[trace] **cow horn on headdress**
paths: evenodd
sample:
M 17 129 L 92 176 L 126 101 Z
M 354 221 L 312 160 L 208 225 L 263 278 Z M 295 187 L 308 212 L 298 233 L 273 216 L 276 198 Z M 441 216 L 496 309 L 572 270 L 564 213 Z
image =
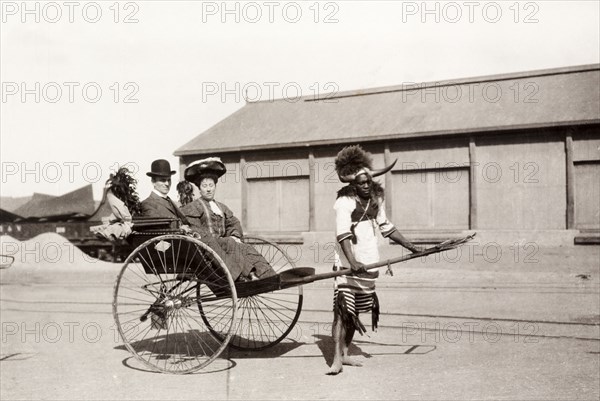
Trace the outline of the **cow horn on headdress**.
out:
M 366 174 L 373 178 L 384 174 L 393 168 L 397 161 L 396 160 L 388 166 L 381 169 L 375 170 L 372 169 L 372 158 L 371 154 L 365 151 L 358 145 L 352 145 L 344 148 L 339 152 L 335 160 L 335 165 L 336 171 L 341 182 L 346 183 L 352 182 L 361 174 Z
M 372 177 L 376 177 L 384 174 L 390 171 L 395 165 L 397 161 L 397 159 L 388 166 L 381 169 L 372 171 L 371 173 Z

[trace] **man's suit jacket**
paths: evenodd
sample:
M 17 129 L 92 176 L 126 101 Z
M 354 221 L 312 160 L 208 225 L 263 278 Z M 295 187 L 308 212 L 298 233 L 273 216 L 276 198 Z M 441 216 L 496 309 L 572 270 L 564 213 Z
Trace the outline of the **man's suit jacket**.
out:
M 150 197 L 141 202 L 142 217 L 171 218 L 178 218 L 182 220 L 183 224 L 189 224 L 184 214 L 179 210 L 175 204 L 151 191 Z

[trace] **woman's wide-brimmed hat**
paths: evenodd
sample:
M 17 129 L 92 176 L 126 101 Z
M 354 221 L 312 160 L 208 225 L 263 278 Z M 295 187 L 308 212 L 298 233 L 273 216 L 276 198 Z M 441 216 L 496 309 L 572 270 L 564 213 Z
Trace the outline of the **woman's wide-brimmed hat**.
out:
M 167 160 L 163 159 L 159 159 L 152 162 L 151 167 L 151 171 L 146 173 L 149 177 L 170 177 L 177 172 L 171 170 L 170 164 Z
M 366 174 L 373 178 L 384 174 L 393 168 L 397 161 L 396 160 L 388 166 L 378 170 L 373 170 L 372 165 L 372 158 L 371 154 L 365 151 L 358 145 L 351 145 L 343 148 L 338 154 L 335 160 L 335 168 L 341 182 L 348 183 L 355 181 L 356 177 L 362 174 Z
M 185 170 L 184 173 L 184 179 L 193 182 L 205 176 L 210 176 L 214 177 L 219 178 L 225 174 L 227 170 L 224 164 L 219 157 L 211 157 L 203 159 L 192 162 Z

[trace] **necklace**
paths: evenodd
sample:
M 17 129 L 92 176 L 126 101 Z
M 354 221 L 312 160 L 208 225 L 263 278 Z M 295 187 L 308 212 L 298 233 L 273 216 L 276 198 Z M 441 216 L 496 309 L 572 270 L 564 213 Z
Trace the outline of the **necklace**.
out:
M 358 225 L 367 215 L 367 218 L 366 220 L 370 221 L 373 229 L 373 235 L 377 234 L 376 233 L 376 223 L 375 219 L 368 218 L 367 214 L 371 203 L 372 198 L 368 198 L 366 205 L 363 205 L 363 199 L 359 197 L 356 198 L 358 202 L 363 209 L 363 212 L 361 216 L 356 223 L 354 223 L 351 227 L 352 234 L 355 235 L 355 233 L 354 229 L 356 225 Z M 355 236 L 353 237 L 356 238 Z

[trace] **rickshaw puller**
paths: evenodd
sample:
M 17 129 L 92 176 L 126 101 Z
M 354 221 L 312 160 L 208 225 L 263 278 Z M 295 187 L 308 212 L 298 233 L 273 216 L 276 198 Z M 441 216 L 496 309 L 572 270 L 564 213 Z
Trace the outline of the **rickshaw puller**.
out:
M 348 356 L 348 350 L 357 329 L 361 335 L 366 331 L 359 319 L 359 313 L 371 311 L 373 331 L 377 326 L 379 315 L 379 304 L 375 289 L 375 282 L 379 274 L 378 268 L 365 269 L 365 265 L 380 262 L 376 232 L 378 229 L 384 237 L 390 239 L 415 253 L 421 250 L 405 238 L 387 218 L 384 203 L 384 188 L 377 182 L 373 181 L 374 177 L 384 174 L 393 168 L 395 162 L 382 170 L 373 171 L 371 155 L 358 146 L 346 146 L 338 154 L 335 161 L 335 168 L 341 182 L 349 184 L 338 191 L 334 209 L 336 213 L 336 231 L 337 239 L 354 275 L 337 277 L 334 284 L 334 316 L 332 334 L 335 345 L 334 360 L 327 374 L 335 375 L 343 371 L 343 365 L 361 366 L 360 362 L 354 360 Z M 339 255 L 336 253 L 334 269 L 342 267 Z

